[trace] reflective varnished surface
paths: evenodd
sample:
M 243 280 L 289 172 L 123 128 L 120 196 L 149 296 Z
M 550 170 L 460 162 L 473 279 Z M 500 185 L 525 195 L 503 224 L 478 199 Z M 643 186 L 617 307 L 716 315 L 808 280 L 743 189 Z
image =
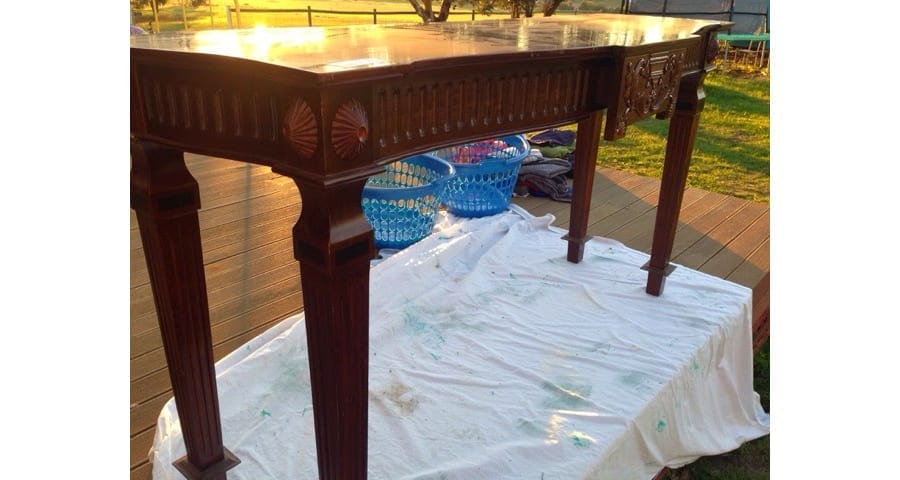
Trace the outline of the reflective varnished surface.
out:
M 317 73 L 325 73 L 404 65 L 413 63 L 457 61 L 461 58 L 486 55 L 527 54 L 538 57 L 543 53 L 615 46 L 630 47 L 682 39 L 711 28 L 718 28 L 722 22 L 676 18 L 606 14 L 576 16 L 446 23 L 331 27 L 266 28 L 191 32 L 177 32 L 131 37 L 132 48 L 213 54 L 244 58 Z

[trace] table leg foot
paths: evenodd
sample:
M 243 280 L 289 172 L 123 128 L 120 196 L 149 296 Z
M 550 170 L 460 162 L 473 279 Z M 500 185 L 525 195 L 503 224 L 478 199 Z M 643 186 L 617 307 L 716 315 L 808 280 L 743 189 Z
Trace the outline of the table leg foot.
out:
M 658 297 L 662 292 L 664 287 L 666 278 L 676 267 L 670 264 L 663 269 L 658 269 L 651 266 L 649 261 L 640 268 L 649 272 L 646 290 L 647 293 Z
M 594 237 L 589 234 L 579 238 L 574 237 L 570 234 L 562 236 L 561 239 L 568 241 L 567 260 L 572 263 L 579 263 L 583 259 L 584 249 L 584 245 Z
M 189 480 L 225 480 L 226 476 L 225 472 L 239 464 L 240 460 L 226 448 L 223 448 L 224 454 L 223 459 L 204 468 L 200 468 L 190 463 L 186 456 L 180 458 L 173 463 L 176 469 Z

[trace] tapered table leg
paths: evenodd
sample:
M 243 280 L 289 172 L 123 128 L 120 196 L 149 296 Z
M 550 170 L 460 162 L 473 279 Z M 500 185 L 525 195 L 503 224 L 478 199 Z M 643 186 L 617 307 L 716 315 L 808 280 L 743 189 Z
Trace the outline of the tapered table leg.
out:
M 587 233 L 587 227 L 598 148 L 598 144 L 602 125 L 602 111 L 595 111 L 587 118 L 578 123 L 577 129 L 572 199 L 569 232 L 562 238 L 568 241 L 567 261 L 578 264 L 583 258 L 584 244 L 592 238 Z
M 374 236 L 360 206 L 360 196 L 367 176 L 326 186 L 295 177 L 303 202 L 301 216 L 293 231 L 295 257 L 300 263 L 310 370 L 319 478 L 325 480 L 362 480 L 367 476 L 369 295 L 369 270 L 374 251 Z
M 642 267 L 649 271 L 646 292 L 657 296 L 662 293 L 666 276 L 675 268 L 669 264 L 673 245 L 695 138 L 705 97 L 702 87 L 705 72 L 698 73 L 682 78 L 674 113 L 670 122 L 660 191 L 650 260 Z
M 197 211 L 200 207 L 198 184 L 186 168 L 182 152 L 166 148 L 147 141 L 132 140 L 131 203 L 138 220 L 172 387 L 187 453 L 173 464 L 188 480 L 226 480 L 226 472 L 240 461 L 223 446 L 213 357 L 205 279 Z

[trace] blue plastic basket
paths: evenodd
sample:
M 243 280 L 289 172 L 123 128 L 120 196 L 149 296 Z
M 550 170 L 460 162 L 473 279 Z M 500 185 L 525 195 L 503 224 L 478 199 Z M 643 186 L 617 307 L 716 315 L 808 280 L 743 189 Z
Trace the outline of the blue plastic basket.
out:
M 448 184 L 444 200 L 444 204 L 449 212 L 461 217 L 481 217 L 500 213 L 508 207 L 522 162 L 530 152 L 530 147 L 524 135 L 516 135 L 458 145 L 437 150 L 431 154 L 450 162 L 456 169 L 456 176 Z
M 406 158 L 388 165 L 384 173 L 370 177 L 364 187 L 362 197 L 362 208 L 374 231 L 376 248 L 404 248 L 422 239 L 432 232 L 448 181 L 454 177 L 455 169 L 451 164 L 434 156 L 424 154 Z

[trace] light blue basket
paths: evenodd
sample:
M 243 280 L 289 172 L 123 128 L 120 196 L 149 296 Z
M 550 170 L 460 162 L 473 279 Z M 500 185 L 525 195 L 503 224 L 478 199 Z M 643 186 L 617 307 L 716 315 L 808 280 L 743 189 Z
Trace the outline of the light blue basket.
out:
M 530 152 L 530 147 L 524 135 L 515 135 L 479 142 L 475 142 L 448 147 L 432 152 L 432 154 L 449 162 L 456 168 L 456 176 L 449 182 L 443 203 L 449 212 L 461 217 L 480 217 L 492 215 L 502 212 L 508 207 L 522 162 Z M 499 144 L 496 140 L 502 141 L 506 146 Z
M 422 239 L 432 232 L 448 181 L 455 176 L 455 169 L 450 163 L 431 155 L 423 154 L 406 158 L 388 165 L 384 173 L 370 177 L 364 187 L 362 195 L 362 207 L 367 219 L 374 230 L 376 248 L 404 248 Z

